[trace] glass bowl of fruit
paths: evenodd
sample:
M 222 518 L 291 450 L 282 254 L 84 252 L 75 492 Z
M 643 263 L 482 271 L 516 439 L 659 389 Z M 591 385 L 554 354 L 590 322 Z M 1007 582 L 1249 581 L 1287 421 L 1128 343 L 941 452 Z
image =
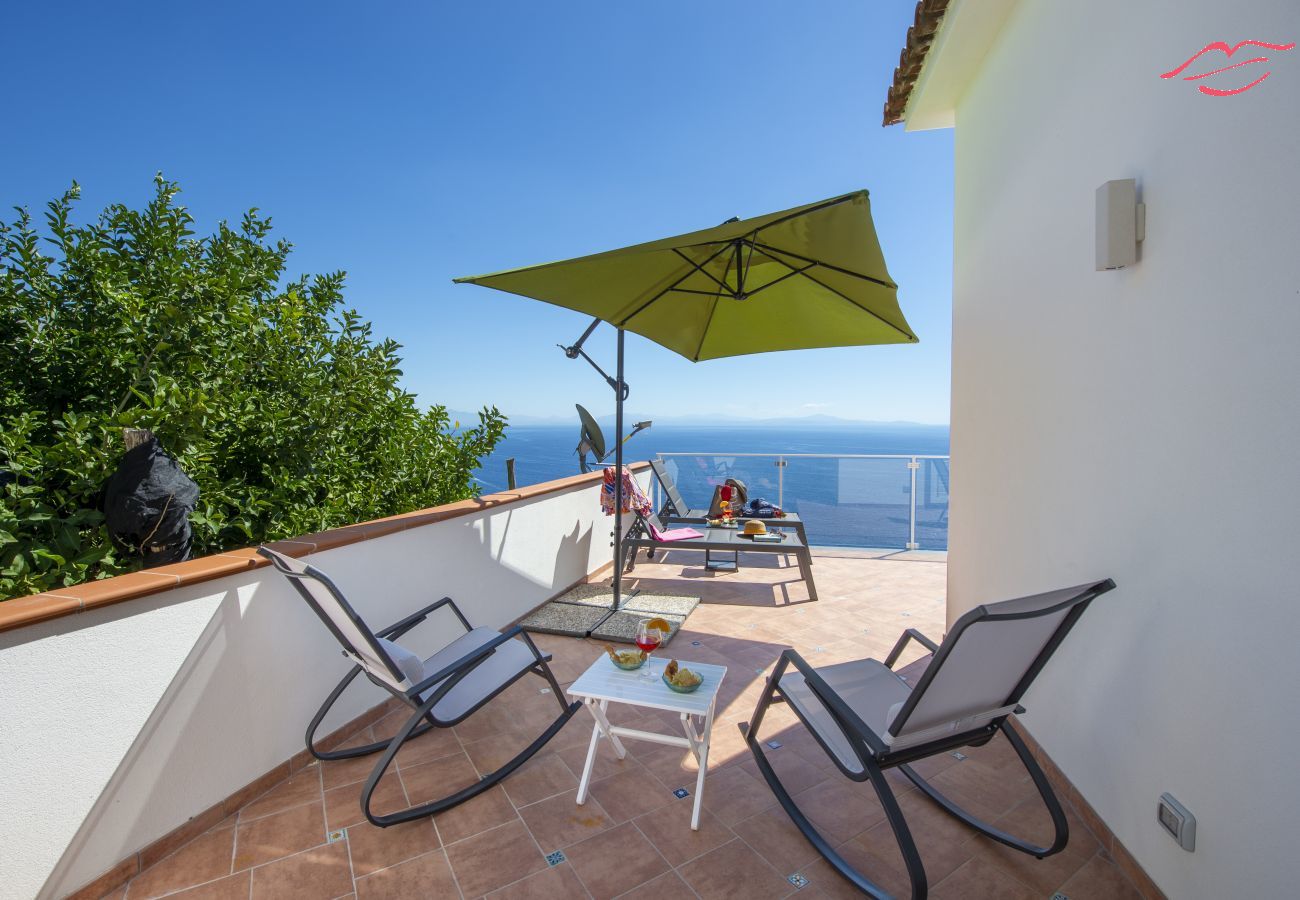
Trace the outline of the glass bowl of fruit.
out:
M 667 686 L 675 692 L 684 694 L 693 692 L 699 688 L 703 681 L 703 676 L 698 673 L 680 666 L 676 660 L 672 660 L 664 669 L 662 679 Z
M 648 655 L 639 649 L 615 650 L 611 645 L 605 645 L 604 648 L 613 664 L 618 668 L 629 671 L 638 669 L 644 665 Z

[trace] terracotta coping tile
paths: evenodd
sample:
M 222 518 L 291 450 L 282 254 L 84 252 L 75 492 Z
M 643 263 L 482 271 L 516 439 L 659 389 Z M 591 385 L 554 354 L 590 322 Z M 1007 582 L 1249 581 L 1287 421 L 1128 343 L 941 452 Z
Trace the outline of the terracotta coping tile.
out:
M 81 611 L 137 597 L 151 595 L 180 585 L 180 579 L 178 575 L 156 570 L 129 573 L 111 578 L 92 581 L 51 592 L 54 596 L 81 600 Z
M 89 582 L 40 594 L 0 601 L 0 632 L 99 607 L 153 594 L 181 585 L 195 584 L 269 565 L 253 548 L 242 548 L 152 569 Z M 583 485 L 599 483 L 604 475 L 598 471 L 572 476 L 430 508 L 269 543 L 269 547 L 295 558 L 523 501 L 529 500 Z M 636 472 L 648 469 L 649 461 L 627 463 L 627 469 Z
M 181 585 L 206 581 L 247 570 L 254 566 L 250 558 L 221 554 L 216 554 L 166 566 L 166 574 L 178 576 Z
M 82 604 L 79 598 L 58 595 L 51 593 L 43 593 L 0 602 L 0 631 L 6 630 L 59 617 L 80 611 Z

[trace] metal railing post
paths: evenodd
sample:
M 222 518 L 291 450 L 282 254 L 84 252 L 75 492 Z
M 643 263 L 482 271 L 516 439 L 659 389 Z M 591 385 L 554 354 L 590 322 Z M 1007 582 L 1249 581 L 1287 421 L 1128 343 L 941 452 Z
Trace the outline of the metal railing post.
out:
M 787 464 L 784 456 L 779 456 L 776 462 L 778 469 L 778 501 L 777 506 L 784 510 L 785 505 L 783 497 L 784 483 L 784 470 Z
M 916 522 L 917 500 L 916 492 L 917 486 L 917 472 L 920 465 L 917 457 L 912 457 L 908 463 L 908 468 L 910 472 L 910 495 L 909 538 L 905 549 L 912 550 L 920 549 L 916 538 Z

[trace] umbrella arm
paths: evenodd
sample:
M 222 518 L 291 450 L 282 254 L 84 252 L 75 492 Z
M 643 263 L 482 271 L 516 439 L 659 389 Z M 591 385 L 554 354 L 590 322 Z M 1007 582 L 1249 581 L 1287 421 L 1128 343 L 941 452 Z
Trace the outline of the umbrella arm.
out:
M 583 345 L 601 322 L 601 318 L 595 318 L 575 344 L 568 346 L 558 345 L 569 359 L 582 358 L 600 375 L 622 400 L 626 400 L 629 394 L 629 389 L 626 383 L 609 375 L 583 350 Z

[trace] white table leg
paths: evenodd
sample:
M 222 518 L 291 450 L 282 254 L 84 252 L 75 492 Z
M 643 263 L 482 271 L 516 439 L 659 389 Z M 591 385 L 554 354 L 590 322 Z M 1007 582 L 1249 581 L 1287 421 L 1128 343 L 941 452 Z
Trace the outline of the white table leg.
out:
M 584 703 L 593 716 L 594 722 L 588 751 L 576 799 L 578 805 L 584 805 L 586 798 L 597 751 L 599 740 L 604 737 L 609 739 L 619 759 L 625 759 L 627 751 L 617 736 L 612 733 L 606 714 L 609 700 L 597 701 L 588 698 Z
M 691 825 L 692 830 L 699 831 L 699 822 L 702 805 L 702 797 L 707 769 L 709 751 L 714 710 L 714 703 L 711 702 L 705 717 L 702 733 L 699 737 L 697 753 L 698 770 L 694 803 Z M 693 737 L 690 733 L 694 729 L 688 729 L 688 738 Z

